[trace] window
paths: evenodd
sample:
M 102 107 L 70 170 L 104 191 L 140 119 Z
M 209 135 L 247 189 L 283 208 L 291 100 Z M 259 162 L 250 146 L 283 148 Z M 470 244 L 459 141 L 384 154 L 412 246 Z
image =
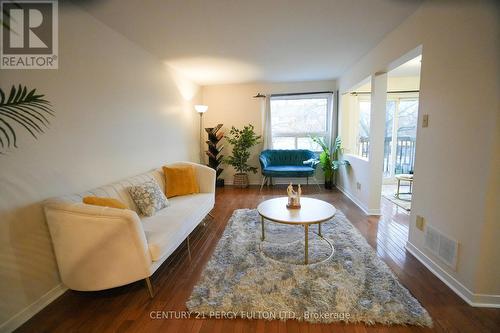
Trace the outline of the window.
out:
M 359 156 L 368 159 L 370 147 L 370 129 L 371 107 L 371 77 L 368 77 L 363 80 L 341 95 L 340 101 L 339 120 L 339 134 L 342 138 L 344 153 Z
M 311 94 L 297 95 L 277 96 L 271 97 L 270 104 L 272 144 L 273 149 L 308 149 L 314 151 L 321 151 L 321 148 L 310 139 L 315 136 L 323 137 L 328 143 L 330 139 L 332 112 L 332 93 L 326 93 L 324 94 Z
M 357 149 L 358 155 L 364 157 L 368 157 L 369 152 L 370 134 L 370 127 L 371 105 L 371 101 L 369 96 L 365 96 L 361 97 L 358 97 L 357 102 L 358 103 L 357 108 L 359 115 L 358 129 L 357 142 Z

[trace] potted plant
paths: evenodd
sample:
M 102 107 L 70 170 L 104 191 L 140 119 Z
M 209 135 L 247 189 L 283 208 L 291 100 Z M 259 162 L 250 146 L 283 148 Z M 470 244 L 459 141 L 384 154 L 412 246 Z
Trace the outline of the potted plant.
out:
M 256 135 L 253 125 L 249 124 L 241 129 L 237 129 L 233 125 L 228 135 L 225 136 L 229 144 L 233 145 L 232 151 L 232 155 L 224 158 L 224 163 L 232 166 L 236 171 L 233 184 L 238 187 L 244 188 L 248 186 L 249 182 L 247 173 L 250 172 L 257 173 L 257 168 L 249 165 L 248 162 L 250 155 L 250 149 L 255 145 L 260 143 L 261 136 Z
M 323 137 L 312 137 L 313 141 L 320 145 L 323 151 L 321 153 L 319 157 L 320 164 L 324 173 L 325 181 L 324 185 L 326 189 L 332 189 L 336 178 L 336 173 L 341 165 L 349 165 L 348 160 L 339 160 L 339 154 L 341 151 L 341 146 L 342 142 L 340 137 L 336 138 L 331 152 Z

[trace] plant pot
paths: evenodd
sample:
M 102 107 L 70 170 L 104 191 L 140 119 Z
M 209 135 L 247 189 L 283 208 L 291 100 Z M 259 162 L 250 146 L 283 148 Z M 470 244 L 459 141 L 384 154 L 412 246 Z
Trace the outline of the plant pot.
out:
M 324 185 L 325 189 L 332 189 L 333 187 L 333 181 L 331 180 L 325 180 Z
M 233 184 L 235 187 L 244 188 L 248 187 L 249 185 L 248 175 L 245 173 L 236 173 L 234 176 Z

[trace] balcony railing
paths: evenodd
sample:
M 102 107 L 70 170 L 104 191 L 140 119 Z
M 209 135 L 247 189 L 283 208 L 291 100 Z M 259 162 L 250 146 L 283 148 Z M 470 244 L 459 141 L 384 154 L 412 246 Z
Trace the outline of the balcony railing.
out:
M 398 137 L 397 139 L 395 153 L 396 157 L 394 161 L 394 174 L 399 174 L 412 173 L 414 169 L 415 151 L 415 137 L 404 136 L 406 137 Z M 383 171 L 385 176 L 388 176 L 392 174 L 390 169 L 391 165 L 391 159 L 392 137 L 386 137 L 384 141 L 384 167 Z M 363 157 L 368 157 L 370 144 L 369 138 L 361 136 L 358 147 L 358 154 Z
M 370 143 L 369 138 L 367 137 L 360 137 L 358 145 L 358 155 L 364 157 L 364 158 L 368 158 Z

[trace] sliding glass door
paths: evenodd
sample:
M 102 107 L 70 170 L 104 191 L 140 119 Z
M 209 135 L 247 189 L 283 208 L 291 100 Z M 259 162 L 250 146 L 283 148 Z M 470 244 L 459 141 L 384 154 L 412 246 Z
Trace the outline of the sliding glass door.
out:
M 404 174 L 413 173 L 415 156 L 415 150 L 416 134 L 418 114 L 418 96 L 406 97 L 398 97 L 392 96 L 387 99 L 386 114 L 386 123 L 384 153 L 384 168 L 383 170 L 385 178 L 392 178 L 398 174 Z

